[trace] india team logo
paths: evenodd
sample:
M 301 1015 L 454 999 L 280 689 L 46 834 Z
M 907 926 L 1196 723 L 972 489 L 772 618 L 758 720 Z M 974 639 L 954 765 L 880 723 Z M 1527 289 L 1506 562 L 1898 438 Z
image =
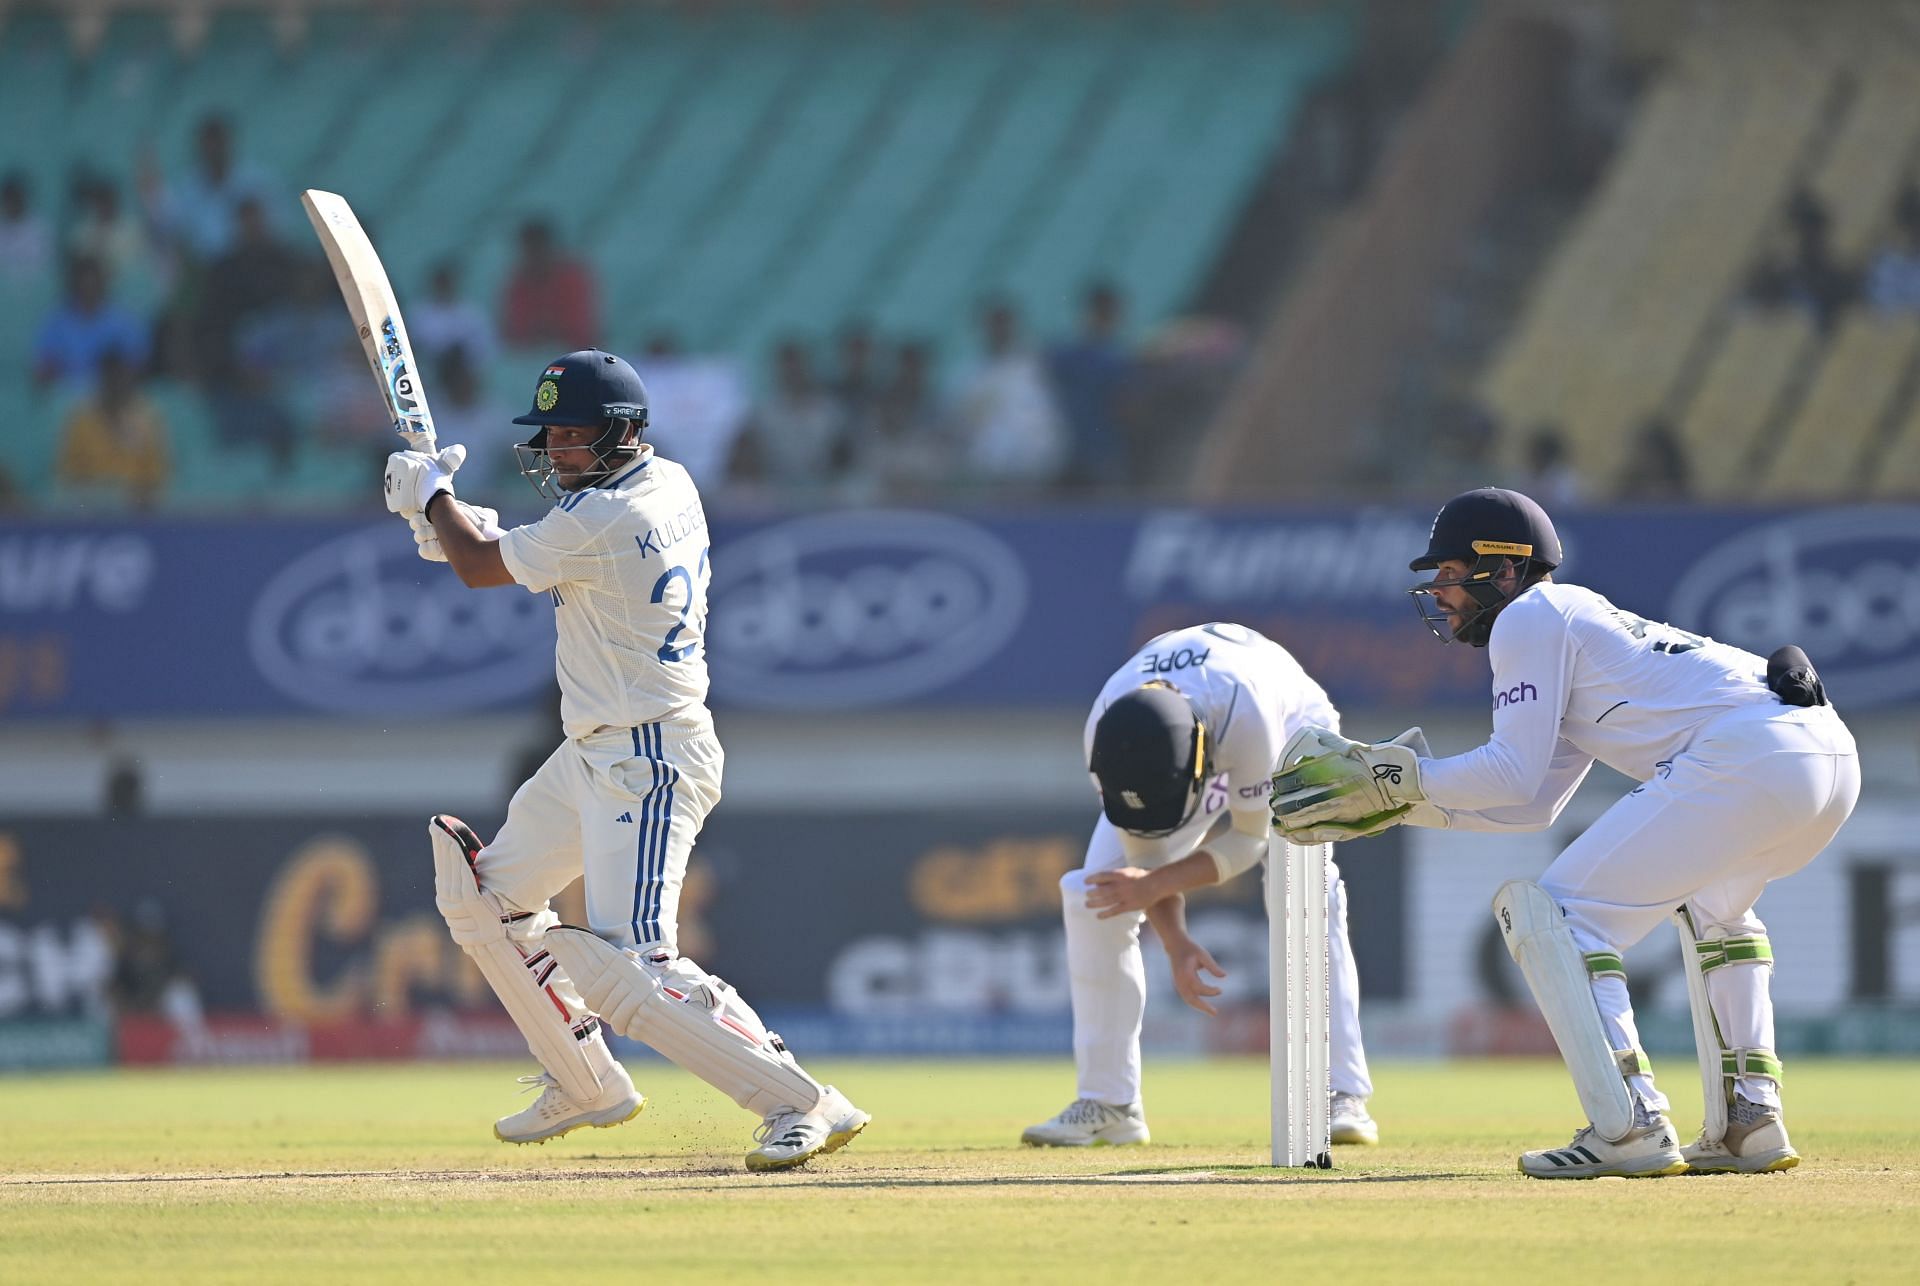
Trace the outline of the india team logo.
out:
M 559 392 L 557 384 L 551 380 L 543 380 L 538 386 L 535 397 L 535 405 L 537 410 L 541 412 L 551 411 L 557 403 L 559 398 Z

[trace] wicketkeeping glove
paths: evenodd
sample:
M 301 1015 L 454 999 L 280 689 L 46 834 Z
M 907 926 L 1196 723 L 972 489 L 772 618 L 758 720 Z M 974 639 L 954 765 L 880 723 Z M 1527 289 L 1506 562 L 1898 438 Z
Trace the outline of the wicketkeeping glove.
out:
M 1399 822 L 1425 797 L 1419 782 L 1417 761 L 1428 752 L 1423 732 L 1416 727 L 1383 744 L 1356 743 L 1321 729 L 1306 729 L 1294 736 L 1283 750 L 1280 771 L 1273 776 L 1270 804 L 1276 828 L 1294 842 L 1309 843 L 1375 834 Z
M 388 458 L 384 481 L 385 503 L 390 512 L 409 518 L 416 513 L 423 513 L 429 500 L 437 491 L 453 492 L 452 476 L 465 460 L 466 447 L 454 443 L 432 455 L 411 450 L 392 453 Z

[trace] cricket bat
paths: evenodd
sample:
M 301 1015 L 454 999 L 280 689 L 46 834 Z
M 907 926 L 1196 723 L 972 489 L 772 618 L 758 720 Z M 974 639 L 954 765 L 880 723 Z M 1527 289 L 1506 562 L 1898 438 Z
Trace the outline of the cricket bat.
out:
M 395 430 L 411 449 L 432 454 L 437 452 L 433 420 L 399 307 L 382 263 L 347 201 L 335 193 L 312 189 L 302 192 L 302 203 L 327 256 L 393 420 Z

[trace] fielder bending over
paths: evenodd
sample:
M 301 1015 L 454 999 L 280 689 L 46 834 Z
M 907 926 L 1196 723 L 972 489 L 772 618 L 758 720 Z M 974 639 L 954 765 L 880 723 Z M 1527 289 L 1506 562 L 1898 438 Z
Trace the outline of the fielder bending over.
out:
M 704 510 L 690 475 L 640 440 L 647 423 L 646 391 L 632 366 L 612 354 L 588 349 L 557 359 L 538 378 L 531 411 L 513 422 L 538 429 L 517 451 L 522 472 L 555 507 L 537 523 L 503 531 L 494 512 L 455 500 L 451 480 L 465 449 L 392 454 L 385 479 L 388 508 L 410 519 L 422 558 L 448 562 L 468 587 L 518 586 L 551 596 L 558 628 L 556 659 L 566 740 L 512 798 L 505 823 L 489 845 L 455 817 L 431 820 L 438 907 L 521 1031 L 543 1069 L 538 1100 L 494 1126 L 503 1142 L 538 1143 L 584 1126 L 613 1126 L 635 1117 L 645 1101 L 607 1047 L 600 1022 L 648 1044 L 764 1119 L 745 1164 L 755 1170 L 788 1168 L 847 1144 L 871 1119 L 836 1090 L 813 1080 L 731 987 L 676 951 L 677 903 L 690 850 L 706 816 L 720 797 L 723 754 L 704 703 L 708 684 L 703 641 L 710 570 Z M 588 930 L 560 924 L 549 901 L 583 871 Z
M 1208 998 L 1221 993 L 1201 976 L 1226 974 L 1186 930 L 1183 890 L 1226 881 L 1262 862 L 1272 831 L 1267 797 L 1280 750 L 1299 728 L 1337 725 L 1338 716 L 1324 691 L 1282 646 L 1241 625 L 1216 623 L 1169 632 L 1152 640 L 1106 682 L 1085 726 L 1085 750 L 1104 813 L 1092 832 L 1084 865 L 1061 880 L 1078 1080 L 1077 1098 L 1056 1116 L 1023 1131 L 1023 1143 L 1056 1146 L 1146 1143 L 1150 1138 L 1141 1100 L 1140 1036 L 1147 993 L 1138 930 L 1150 920 L 1169 958 L 1174 985 L 1185 1004 L 1212 1015 Z M 1379 1136 L 1365 1105 L 1372 1089 L 1360 1032 L 1358 984 L 1346 928 L 1346 892 L 1336 868 L 1329 871 L 1333 1143 L 1374 1144 Z
M 1753 1172 L 1786 1169 L 1799 1162 L 1784 1125 L 1770 994 L 1772 950 L 1753 905 L 1769 882 L 1795 873 L 1824 849 L 1850 814 L 1861 786 L 1855 744 L 1802 652 L 1787 646 L 1768 659 L 1622 611 L 1593 591 L 1552 581 L 1562 548 L 1547 515 L 1523 494 L 1490 488 L 1462 494 L 1441 508 L 1415 570 L 1435 573 L 1410 591 L 1437 637 L 1488 649 L 1493 675 L 1493 739 L 1469 754 L 1435 759 L 1402 745 L 1367 746 L 1334 737 L 1275 777 L 1275 818 L 1283 832 L 1300 838 L 1371 833 L 1399 823 L 1484 831 L 1543 829 L 1552 822 L 1597 759 L 1640 782 L 1566 849 L 1537 882 L 1506 883 L 1493 901 L 1496 918 L 1568 1065 L 1589 1122 L 1565 1148 L 1524 1153 L 1519 1168 L 1539 1179 L 1668 1175 L 1688 1170 Z M 1638 1039 L 1620 954 L 1669 917 L 1681 931 L 1706 1103 L 1702 1134 L 1682 1149 Z

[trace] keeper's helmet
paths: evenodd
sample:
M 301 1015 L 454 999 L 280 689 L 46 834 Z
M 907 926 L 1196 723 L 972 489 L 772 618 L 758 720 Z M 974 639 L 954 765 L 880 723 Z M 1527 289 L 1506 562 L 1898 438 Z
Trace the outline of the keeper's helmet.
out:
M 1435 578 L 1409 588 L 1417 611 L 1435 635 L 1446 642 L 1461 641 L 1475 647 L 1485 647 L 1496 617 L 1512 598 L 1562 562 L 1562 547 L 1549 517 L 1533 499 L 1515 491 L 1489 487 L 1463 493 L 1445 503 L 1435 516 L 1427 551 L 1409 564 L 1412 571 L 1435 571 L 1443 561 L 1458 560 L 1468 565 L 1465 573 L 1455 578 Z M 1453 626 L 1432 595 L 1434 588 L 1463 587 L 1478 609 Z M 1515 564 L 1516 578 L 1511 590 L 1502 590 L 1499 577 L 1510 561 Z
M 596 486 L 637 456 L 648 419 L 647 392 L 637 372 L 624 358 L 596 349 L 575 351 L 548 364 L 537 383 L 531 411 L 512 420 L 514 424 L 539 426 L 533 437 L 515 447 L 520 471 L 543 497 L 558 500 L 564 493 Z M 570 479 L 557 476 L 549 454 L 548 428 L 563 426 L 598 427 L 600 435 L 585 447 L 592 451 L 597 464 Z
M 1186 697 L 1163 681 L 1153 681 L 1113 701 L 1096 722 L 1088 765 L 1100 791 L 1105 816 L 1115 827 L 1148 838 L 1167 835 L 1183 826 L 1196 812 L 1212 770 L 1208 730 Z

